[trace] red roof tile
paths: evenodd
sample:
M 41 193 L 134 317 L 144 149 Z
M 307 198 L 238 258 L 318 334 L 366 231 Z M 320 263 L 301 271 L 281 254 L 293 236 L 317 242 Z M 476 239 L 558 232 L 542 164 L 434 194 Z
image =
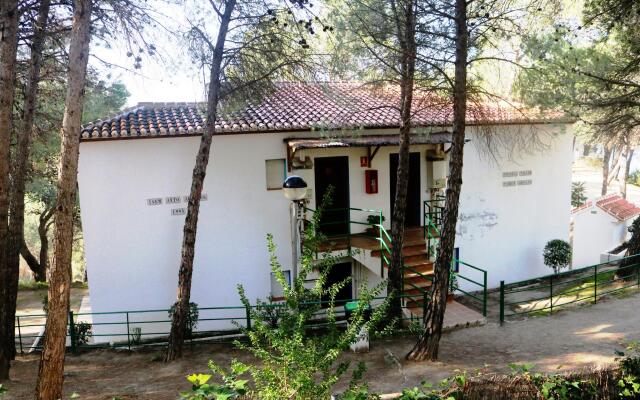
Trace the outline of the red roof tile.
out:
M 611 194 L 601 198 L 596 201 L 596 206 L 597 206 L 619 220 L 622 221 L 632 218 L 640 214 L 640 207 L 639 207 L 623 198 L 618 194 Z
M 276 86 L 275 91 L 256 103 L 248 101 L 242 110 L 222 115 L 216 123 L 216 132 L 221 134 L 230 133 L 242 133 L 361 128 L 397 128 L 399 124 L 399 92 L 393 88 L 375 88 L 356 83 L 335 83 L 313 84 L 281 83 Z M 203 133 L 205 114 L 203 104 L 185 103 L 141 103 L 116 116 L 95 122 L 84 127 L 82 131 L 82 140 L 99 139 L 197 135 Z M 544 114 L 531 110 L 523 111 L 512 107 L 494 105 L 468 105 L 467 122 L 473 125 L 562 122 L 571 122 L 561 113 L 556 112 Z M 452 110 L 449 102 L 431 95 L 415 94 L 413 108 L 414 112 L 413 121 L 414 126 L 446 126 L 452 123 Z

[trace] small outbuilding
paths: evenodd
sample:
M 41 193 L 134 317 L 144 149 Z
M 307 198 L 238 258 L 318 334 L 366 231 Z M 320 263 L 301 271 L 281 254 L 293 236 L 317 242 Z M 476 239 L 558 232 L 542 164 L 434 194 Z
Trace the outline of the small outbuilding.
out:
M 602 255 L 607 253 L 628 239 L 628 227 L 636 216 L 640 215 L 640 207 L 623 198 L 620 194 L 610 194 L 592 201 L 588 201 L 583 205 L 572 209 L 572 226 L 573 266 L 578 267 L 596 264 L 602 261 Z

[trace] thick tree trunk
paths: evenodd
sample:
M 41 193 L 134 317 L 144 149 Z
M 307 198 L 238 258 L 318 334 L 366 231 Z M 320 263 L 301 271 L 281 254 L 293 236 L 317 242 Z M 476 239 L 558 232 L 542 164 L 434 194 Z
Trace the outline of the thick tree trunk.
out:
M 236 0 L 227 0 L 222 17 L 215 46 L 210 74 L 210 79 L 208 91 L 207 116 L 204 132 L 202 136 L 192 175 L 192 182 L 187 211 L 183 232 L 182 252 L 178 280 L 178 288 L 176 308 L 172 321 L 165 360 L 170 361 L 181 357 L 189 308 L 191 285 L 199 209 L 203 185 L 209 160 L 212 138 L 215 133 L 215 124 L 221 84 L 220 80 L 224 46 L 231 16 L 236 4 Z
M 24 232 L 25 182 L 27 163 L 29 156 L 38 84 L 40 79 L 40 69 L 42 61 L 42 52 L 45 36 L 45 32 L 50 6 L 50 0 L 41 0 L 36 21 L 34 27 L 34 33 L 31 45 L 31 51 L 28 76 L 25 89 L 25 96 L 22 117 L 22 126 L 18 131 L 15 158 L 12 162 L 11 180 L 12 182 L 10 203 L 9 236 L 7 252 L 7 263 L 9 282 L 6 288 L 7 292 L 5 310 L 11 321 L 15 320 L 19 273 L 20 257 L 20 252 L 23 241 Z M 15 341 L 15 328 L 13 323 L 9 329 L 11 336 L 10 340 Z
M 9 192 L 9 150 L 13 119 L 12 115 L 14 96 L 14 85 L 17 47 L 18 15 L 18 0 L 1 0 L 0 5 L 0 141 L 0 305 L 0 381 L 8 379 L 9 375 L 10 361 L 15 350 L 15 344 L 13 338 L 14 317 L 8 312 L 11 294 L 9 289 L 12 274 L 7 264 L 8 224 Z
M 49 290 L 48 295 L 49 307 L 46 325 L 47 339 L 41 356 L 35 396 L 37 400 L 54 400 L 62 398 L 63 376 L 71 278 L 71 259 L 72 255 L 74 211 L 76 203 L 76 196 L 79 144 L 90 39 L 92 0 L 75 0 L 74 5 L 74 13 L 69 52 L 69 66 L 64 114 L 61 135 L 61 156 L 58 175 L 56 208 L 53 246 L 54 252 L 51 265 Z
M 602 175 L 602 181 L 601 194 L 602 196 L 606 195 L 608 190 L 610 161 L 612 153 L 612 146 L 607 144 L 603 145 L 603 152 Z
M 394 201 L 394 210 L 391 220 L 391 235 L 393 243 L 387 290 L 390 299 L 388 319 L 402 319 L 401 296 L 403 289 L 403 256 L 402 252 L 405 227 L 406 203 L 409 177 L 409 169 L 411 121 L 411 115 L 414 85 L 416 45 L 415 40 L 415 23 L 414 4 L 413 0 L 402 1 L 402 15 L 398 15 L 400 11 L 396 7 L 394 11 L 401 21 L 398 25 L 403 28 L 398 33 L 401 50 L 401 71 L 400 84 L 401 98 L 400 111 L 399 156 L 396 184 L 396 195 Z
M 456 43 L 455 77 L 453 99 L 453 134 L 449 165 L 449 174 L 441 236 L 436 258 L 434 280 L 425 318 L 424 330 L 415 346 L 405 357 L 409 360 L 421 361 L 426 360 L 436 360 L 438 356 L 439 342 L 441 335 L 448 291 L 452 255 L 454 249 L 459 200 L 462 183 L 463 154 L 465 139 L 467 92 L 467 66 L 468 44 L 467 15 L 467 0 L 456 0 L 456 22 L 457 26 Z

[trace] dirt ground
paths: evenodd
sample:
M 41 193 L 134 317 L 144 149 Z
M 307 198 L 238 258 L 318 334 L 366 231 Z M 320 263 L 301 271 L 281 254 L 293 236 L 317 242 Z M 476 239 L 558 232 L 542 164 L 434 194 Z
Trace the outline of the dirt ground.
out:
M 435 363 L 413 363 L 404 361 L 403 357 L 416 340 L 412 336 L 372 342 L 372 351 L 364 355 L 346 354 L 345 359 L 365 361 L 369 369 L 365 377 L 373 390 L 383 393 L 398 392 L 401 388 L 417 385 L 423 380 L 434 382 L 453 374 L 457 370 L 495 372 L 508 372 L 507 363 L 531 363 L 540 371 L 574 370 L 594 365 L 604 365 L 614 361 L 616 349 L 623 349 L 625 343 L 640 339 L 640 317 L 637 312 L 640 294 L 624 298 L 604 300 L 596 305 L 577 308 L 554 315 L 506 323 L 501 327 L 493 321 L 482 327 L 464 329 L 444 334 L 441 342 L 440 361 Z M 68 356 L 65 371 L 65 391 L 67 396 L 77 392 L 81 399 L 111 399 L 116 396 L 122 399 L 177 399 L 179 391 L 190 388 L 184 377 L 191 372 L 206 372 L 207 360 L 212 359 L 221 365 L 228 365 L 230 358 L 249 359 L 247 354 L 234 349 L 229 345 L 197 345 L 187 350 L 185 358 L 175 363 L 165 364 L 161 362 L 159 349 L 135 352 L 103 350 Z M 7 399 L 31 399 L 38 367 L 38 355 L 30 355 L 17 358 L 12 367 L 12 379 L 6 386 L 9 391 Z

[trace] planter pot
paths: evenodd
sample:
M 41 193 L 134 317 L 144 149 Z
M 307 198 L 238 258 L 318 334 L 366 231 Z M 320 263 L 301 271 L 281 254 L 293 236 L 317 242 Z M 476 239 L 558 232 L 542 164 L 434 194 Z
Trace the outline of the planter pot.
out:
M 447 303 L 450 303 L 454 301 L 454 294 L 452 293 L 448 293 L 447 296 Z

